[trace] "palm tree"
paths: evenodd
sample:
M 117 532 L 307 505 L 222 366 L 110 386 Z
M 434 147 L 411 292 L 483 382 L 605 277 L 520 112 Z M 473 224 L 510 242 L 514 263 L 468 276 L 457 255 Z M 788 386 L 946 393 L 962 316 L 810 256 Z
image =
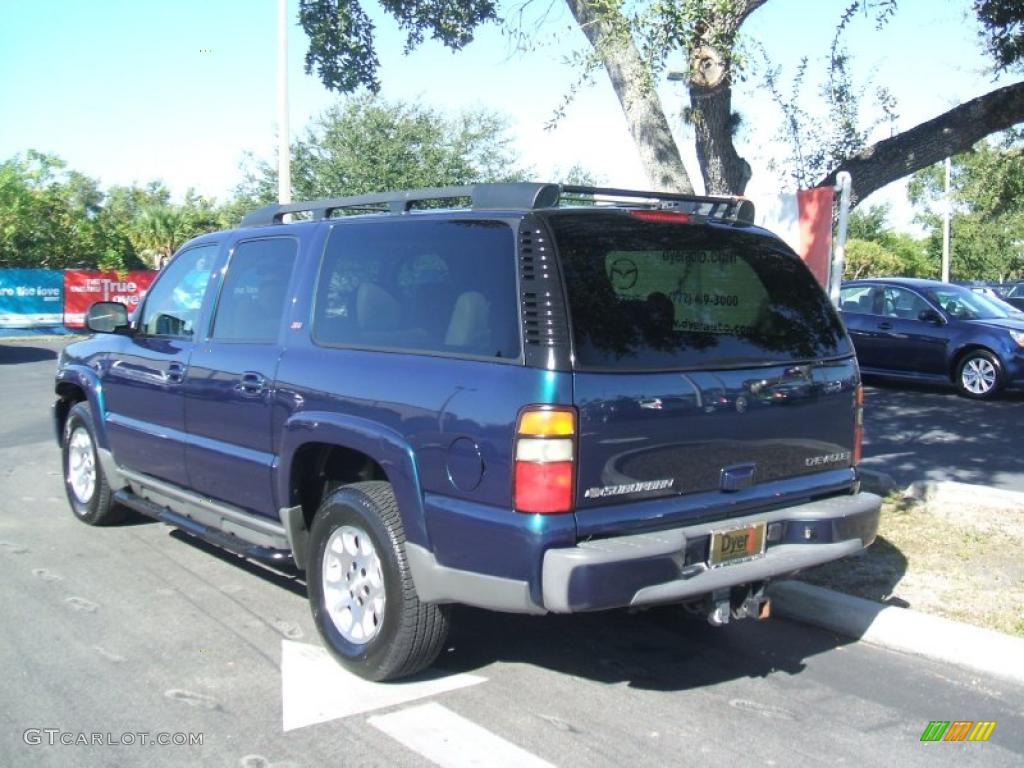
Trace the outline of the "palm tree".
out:
M 181 208 L 174 206 L 151 206 L 143 209 L 133 223 L 130 236 L 137 250 L 150 256 L 155 261 L 154 266 L 159 266 L 176 251 L 179 245 L 189 237 L 187 230 L 187 217 Z

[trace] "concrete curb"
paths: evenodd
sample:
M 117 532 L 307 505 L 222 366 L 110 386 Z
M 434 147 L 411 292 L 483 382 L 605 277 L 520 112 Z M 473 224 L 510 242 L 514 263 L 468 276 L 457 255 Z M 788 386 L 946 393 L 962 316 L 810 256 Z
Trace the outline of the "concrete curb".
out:
M 768 592 L 773 600 L 773 614 L 816 626 L 879 646 L 952 664 L 1024 685 L 1024 639 L 899 607 L 890 606 L 795 581 L 783 581 L 769 585 Z
M 996 509 L 1024 509 L 1024 492 L 1014 491 L 951 481 L 916 481 L 902 491 L 904 496 L 924 501 L 942 504 L 981 506 Z

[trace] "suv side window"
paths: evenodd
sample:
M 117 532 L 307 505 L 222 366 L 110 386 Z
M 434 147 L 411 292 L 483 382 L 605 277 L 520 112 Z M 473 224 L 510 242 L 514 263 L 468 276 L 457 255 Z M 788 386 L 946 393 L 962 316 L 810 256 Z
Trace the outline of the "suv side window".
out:
M 297 241 L 291 238 L 271 238 L 246 241 L 238 244 L 231 258 L 218 302 L 212 336 L 216 340 L 259 342 L 270 342 L 277 338 L 287 297 L 287 291 L 297 252 Z
M 329 238 L 319 276 L 312 336 L 319 344 L 509 359 L 520 357 L 519 327 L 514 230 L 507 224 L 494 221 L 458 220 L 446 221 L 355 222 L 335 226 Z
M 160 275 L 148 293 L 141 316 L 140 331 L 146 335 L 192 338 L 195 324 L 210 278 L 210 272 L 219 247 L 216 243 L 194 247 L 179 253 Z

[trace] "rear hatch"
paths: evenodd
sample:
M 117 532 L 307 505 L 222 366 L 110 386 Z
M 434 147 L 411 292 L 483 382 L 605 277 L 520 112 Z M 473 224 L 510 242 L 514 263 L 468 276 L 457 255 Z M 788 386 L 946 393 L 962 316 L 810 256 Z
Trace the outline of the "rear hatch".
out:
M 574 401 L 579 413 L 576 507 L 580 535 L 592 534 L 590 519 L 606 534 L 613 519 L 620 518 L 624 528 L 662 527 L 683 519 L 716 519 L 746 507 L 781 505 L 852 485 L 855 397 L 858 375 L 850 341 L 823 291 L 800 260 L 780 242 L 755 229 L 721 224 L 697 223 L 667 212 L 592 211 L 554 213 L 549 218 L 563 269 L 574 344 Z M 646 500 L 686 497 L 670 509 L 664 503 L 645 505 Z

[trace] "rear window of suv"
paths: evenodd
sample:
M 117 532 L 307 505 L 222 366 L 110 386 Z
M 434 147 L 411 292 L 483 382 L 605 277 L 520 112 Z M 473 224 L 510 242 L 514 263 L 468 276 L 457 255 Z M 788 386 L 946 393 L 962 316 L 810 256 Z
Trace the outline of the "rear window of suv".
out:
M 549 217 L 561 259 L 571 311 L 577 367 L 594 369 L 637 370 L 717 368 L 784 363 L 852 355 L 849 341 L 827 298 L 807 268 L 794 255 L 762 235 L 707 225 L 646 220 L 626 213 L 577 212 Z

